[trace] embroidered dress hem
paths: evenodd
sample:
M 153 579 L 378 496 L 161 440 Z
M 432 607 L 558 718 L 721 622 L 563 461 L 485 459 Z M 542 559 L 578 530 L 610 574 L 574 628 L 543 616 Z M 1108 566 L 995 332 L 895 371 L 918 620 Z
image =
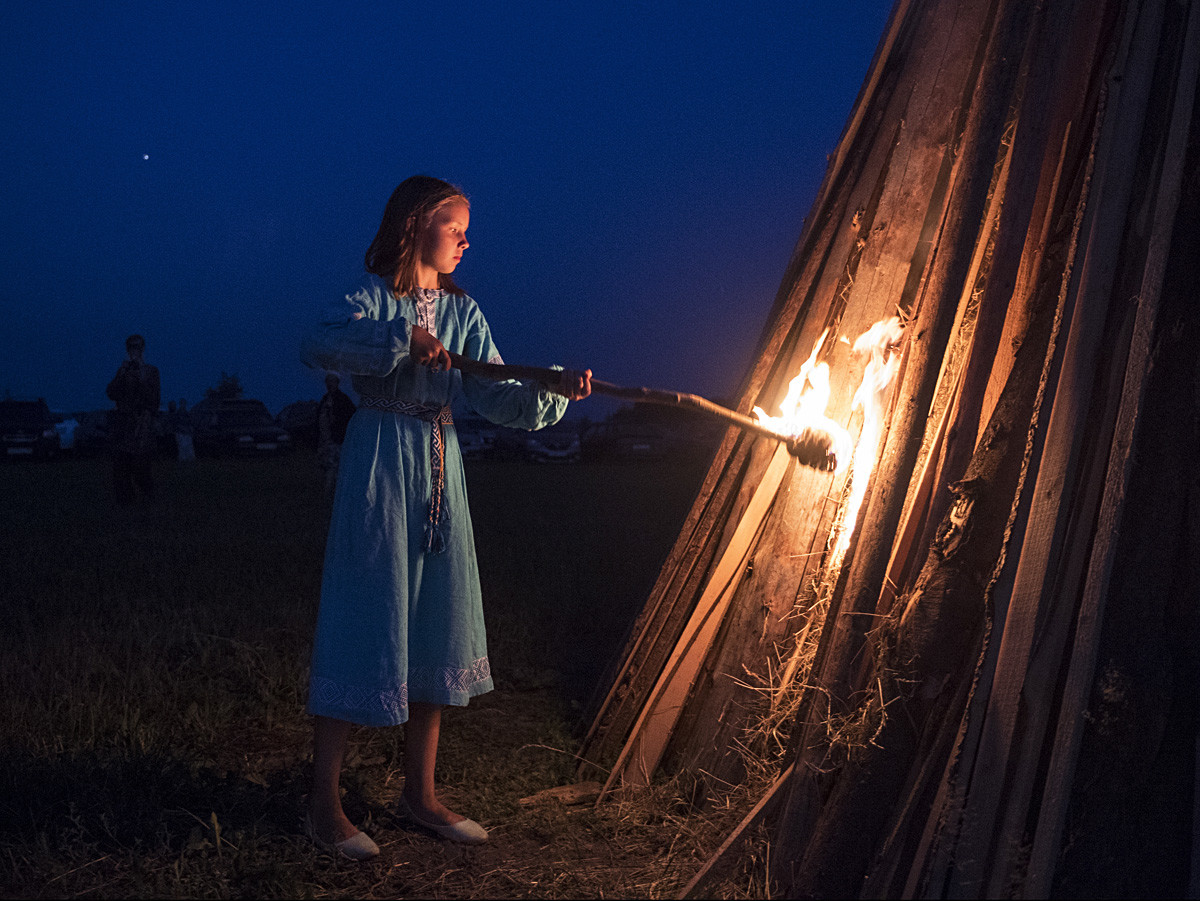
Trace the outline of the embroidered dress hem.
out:
M 469 699 L 491 691 L 494 687 L 487 658 L 481 658 L 465 669 L 450 667 L 425 667 L 412 669 L 408 683 L 389 689 L 351 684 L 315 675 L 310 677 L 307 711 L 310 715 L 323 716 L 367 726 L 399 725 L 407 721 L 409 702 L 455 706 L 467 706 Z

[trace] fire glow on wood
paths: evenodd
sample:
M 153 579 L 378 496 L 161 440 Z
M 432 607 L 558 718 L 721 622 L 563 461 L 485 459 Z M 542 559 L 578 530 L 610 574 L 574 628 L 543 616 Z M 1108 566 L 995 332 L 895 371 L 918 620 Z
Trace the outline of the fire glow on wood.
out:
M 817 341 L 810 356 L 790 383 L 788 393 L 780 404 L 781 416 L 770 416 L 761 407 L 755 406 L 753 412 L 760 422 L 781 435 L 799 436 L 807 432 L 826 433 L 836 459 L 835 474 L 844 470 L 852 455 L 853 443 L 847 430 L 827 417 L 825 413 L 830 395 L 829 365 L 816 359 L 828 335 L 827 328 Z
M 857 443 L 853 439 L 849 431 L 826 415 L 830 392 L 830 373 L 828 363 L 816 361 L 829 332 L 828 328 L 818 339 L 810 355 L 790 384 L 788 392 L 780 406 L 780 416 L 769 416 L 761 407 L 755 407 L 754 412 L 759 421 L 777 433 L 795 438 L 816 434 L 823 435 L 836 460 L 835 473 L 839 474 L 851 466 L 851 490 L 844 508 L 842 522 L 835 550 L 835 558 L 841 556 L 847 548 L 874 464 L 882 427 L 884 399 L 899 365 L 898 345 L 903 331 L 898 316 L 875 323 L 853 343 L 853 352 L 869 356 L 861 382 L 854 395 L 851 407 L 852 411 L 862 410 L 863 424 Z
M 870 355 L 862 380 L 852 401 L 852 410 L 862 409 L 863 415 L 863 426 L 853 454 L 851 491 L 846 503 L 842 524 L 834 552 L 835 559 L 839 559 L 847 549 L 877 456 L 878 445 L 882 432 L 886 394 L 898 369 L 900 357 L 898 346 L 903 331 L 898 316 L 876 323 L 855 341 L 852 349 L 857 353 Z

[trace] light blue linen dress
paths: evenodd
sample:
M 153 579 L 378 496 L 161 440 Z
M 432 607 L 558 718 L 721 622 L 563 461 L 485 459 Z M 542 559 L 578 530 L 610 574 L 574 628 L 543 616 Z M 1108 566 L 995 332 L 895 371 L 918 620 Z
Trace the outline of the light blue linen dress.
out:
M 407 721 L 409 701 L 462 706 L 493 687 L 487 654 L 481 592 L 461 455 L 452 423 L 446 425 L 441 532 L 445 549 L 438 554 L 424 550 L 432 483 L 431 442 L 436 424 L 410 415 L 360 406 L 349 424 L 342 450 L 325 560 L 310 678 L 308 712 L 365 725 L 395 725 Z M 473 410 L 497 424 L 529 430 L 555 423 L 565 412 L 567 400 L 533 383 L 487 381 L 455 371 L 434 373 L 408 356 L 413 323 L 433 333 L 448 350 L 478 361 L 501 361 L 483 315 L 471 297 L 419 289 L 396 300 L 382 280 L 373 277 L 364 287 L 324 311 L 319 324 L 302 342 L 301 357 L 310 366 L 349 373 L 361 397 L 381 397 L 436 408 L 448 406 L 460 390 Z

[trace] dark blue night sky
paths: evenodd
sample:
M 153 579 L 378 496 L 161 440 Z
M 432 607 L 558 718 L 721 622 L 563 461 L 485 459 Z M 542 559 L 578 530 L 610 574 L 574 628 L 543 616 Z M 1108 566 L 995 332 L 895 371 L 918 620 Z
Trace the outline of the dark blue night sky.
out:
M 146 358 L 162 370 L 163 398 L 197 400 L 226 370 L 272 409 L 322 393 L 321 377 L 298 362 L 298 338 L 323 302 L 351 291 L 361 278 L 362 258 L 392 187 L 414 172 L 436 175 L 460 185 L 472 200 L 471 245 L 455 277 L 481 304 L 506 361 L 592 367 L 599 379 L 721 396 L 735 387 L 744 372 L 787 262 L 890 11 L 890 0 L 748 3 L 315 3 L 49 2 L 7 3 L 0 28 L 0 232 L 0 302 L 5 317 L 0 395 L 45 397 L 54 410 L 107 409 L 104 388 L 122 358 L 125 335 L 140 331 L 148 340 Z

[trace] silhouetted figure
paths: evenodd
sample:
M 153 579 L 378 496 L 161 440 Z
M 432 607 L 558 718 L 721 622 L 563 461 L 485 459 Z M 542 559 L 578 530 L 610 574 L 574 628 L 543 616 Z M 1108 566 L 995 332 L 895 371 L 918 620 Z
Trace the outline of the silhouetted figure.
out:
M 149 499 L 155 496 L 151 465 L 156 443 L 154 420 L 160 401 L 160 380 L 158 368 L 144 362 L 145 339 L 136 333 L 126 340 L 127 359 L 122 363 L 106 391 L 108 397 L 115 402 L 116 408 L 108 414 L 109 434 L 113 458 L 114 491 L 118 505 L 124 507 L 134 503 L 135 486 Z
M 317 412 L 318 428 L 318 461 L 325 475 L 325 497 L 332 498 L 335 489 L 341 449 L 349 422 L 356 409 L 352 400 L 339 389 L 339 377 L 333 373 L 327 373 L 325 380 L 327 391 L 320 401 Z

